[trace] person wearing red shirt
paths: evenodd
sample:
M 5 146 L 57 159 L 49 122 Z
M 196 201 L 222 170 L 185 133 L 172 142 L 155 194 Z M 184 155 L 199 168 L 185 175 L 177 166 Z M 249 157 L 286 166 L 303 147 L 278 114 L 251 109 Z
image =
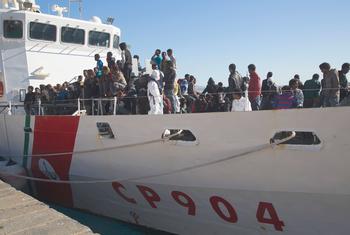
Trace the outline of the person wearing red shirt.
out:
M 249 75 L 250 76 L 248 92 L 248 96 L 251 103 L 252 109 L 254 111 L 260 110 L 261 98 L 261 80 L 259 76 L 256 72 L 256 66 L 252 64 L 251 63 L 248 67 Z

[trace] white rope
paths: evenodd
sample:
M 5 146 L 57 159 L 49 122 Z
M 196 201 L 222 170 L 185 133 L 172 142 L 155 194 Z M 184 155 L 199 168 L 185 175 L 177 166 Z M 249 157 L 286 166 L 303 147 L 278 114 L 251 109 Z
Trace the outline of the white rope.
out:
M 118 149 L 128 148 L 133 147 L 151 144 L 159 142 L 165 142 L 170 141 L 170 139 L 175 137 L 179 135 L 184 131 L 180 130 L 177 133 L 158 139 L 142 142 L 138 143 L 123 145 L 119 146 L 115 146 L 103 148 L 94 149 L 77 151 L 73 152 L 69 152 L 49 153 L 38 154 L 26 155 L 22 155 L 18 156 L 12 155 L 6 155 L 3 157 L 22 157 L 22 156 L 30 158 L 37 157 L 56 157 L 64 155 L 75 155 L 89 153 L 94 153 L 98 152 L 107 151 Z
M 135 181 L 153 178 L 165 176 L 188 171 L 209 166 L 224 162 L 240 157 L 272 147 L 273 148 L 278 145 L 282 144 L 292 139 L 296 136 L 296 132 L 292 132 L 291 136 L 281 140 L 275 141 L 269 144 L 265 144 L 254 147 L 248 150 L 244 150 L 232 156 L 204 163 L 171 171 L 164 173 L 153 174 L 151 175 L 139 177 L 120 179 L 97 180 L 87 181 L 67 181 L 57 180 L 45 179 L 14 174 L 3 172 L 1 174 L 18 178 L 39 182 L 55 183 L 60 184 L 90 184 L 107 183 L 129 181 Z

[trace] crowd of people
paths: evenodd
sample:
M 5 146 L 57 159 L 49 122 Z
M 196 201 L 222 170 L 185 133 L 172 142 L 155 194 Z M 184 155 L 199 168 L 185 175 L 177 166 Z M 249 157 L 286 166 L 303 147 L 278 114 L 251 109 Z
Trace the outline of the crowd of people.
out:
M 209 78 L 207 85 L 203 91 L 197 91 L 195 76 L 187 74 L 182 78 L 178 78 L 176 58 L 172 49 L 163 52 L 157 48 L 151 60 L 152 72 L 148 71 L 139 64 L 139 55 L 132 56 L 126 44 L 121 42 L 120 46 L 122 59 L 117 61 L 111 52 L 107 54 L 105 63 L 99 55 L 95 54 L 96 67 L 82 71 L 83 75 L 79 76 L 76 82 L 70 84 L 66 82 L 55 86 L 47 85 L 42 85 L 38 88 L 29 87 L 24 102 L 26 114 L 38 114 L 35 107 L 39 102 L 43 108 L 42 114 L 51 115 L 73 114 L 77 109 L 77 100 L 82 101 L 82 108 L 86 110 L 88 115 L 95 114 L 162 114 L 185 113 L 251 111 L 279 109 L 328 107 L 334 107 L 349 102 L 349 90 L 348 81 L 346 76 L 350 69 L 350 63 L 344 63 L 339 71 L 331 68 L 330 64 L 322 63 L 319 67 L 323 77 L 320 82 L 320 74 L 315 74 L 303 84 L 299 75 L 295 75 L 286 86 L 279 87 L 274 80 L 273 73 L 269 71 L 263 81 L 260 77 L 254 64 L 248 66 L 249 75 L 245 77 L 238 72 L 235 64 L 229 64 L 229 70 L 228 87 L 224 86 L 222 82 L 216 83 L 213 78 Z M 138 74 L 133 73 L 133 63 L 136 59 L 138 65 Z

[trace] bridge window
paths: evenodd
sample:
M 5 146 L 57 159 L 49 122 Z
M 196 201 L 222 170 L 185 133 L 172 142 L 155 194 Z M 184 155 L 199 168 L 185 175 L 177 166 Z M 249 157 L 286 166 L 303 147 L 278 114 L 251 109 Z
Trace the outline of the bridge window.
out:
M 113 48 L 118 49 L 119 49 L 119 47 L 120 37 L 118 35 L 114 35 L 113 42 Z
M 61 30 L 61 41 L 65 43 L 69 43 L 85 45 L 85 31 L 81 29 L 68 27 L 62 27 Z
M 47 24 L 35 22 L 30 22 L 30 37 L 31 39 L 35 39 L 49 41 L 56 41 L 56 37 L 57 27 L 54 25 Z
M 109 47 L 110 45 L 110 35 L 111 34 L 102 32 L 94 31 L 90 31 L 89 34 L 89 45 L 96 46 L 105 47 Z
M 5 38 L 17 39 L 21 39 L 23 36 L 23 25 L 22 21 L 16 20 L 4 20 L 3 24 L 3 28 L 4 30 L 3 34 Z

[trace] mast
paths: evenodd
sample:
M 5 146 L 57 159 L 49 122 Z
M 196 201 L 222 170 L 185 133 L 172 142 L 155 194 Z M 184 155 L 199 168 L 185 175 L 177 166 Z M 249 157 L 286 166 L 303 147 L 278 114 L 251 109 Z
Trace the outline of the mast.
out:
M 81 20 L 82 18 L 83 9 L 82 4 L 83 0 L 69 0 L 68 3 L 68 14 L 70 18 L 71 16 L 71 4 L 74 3 L 78 3 L 79 5 L 79 15 Z

